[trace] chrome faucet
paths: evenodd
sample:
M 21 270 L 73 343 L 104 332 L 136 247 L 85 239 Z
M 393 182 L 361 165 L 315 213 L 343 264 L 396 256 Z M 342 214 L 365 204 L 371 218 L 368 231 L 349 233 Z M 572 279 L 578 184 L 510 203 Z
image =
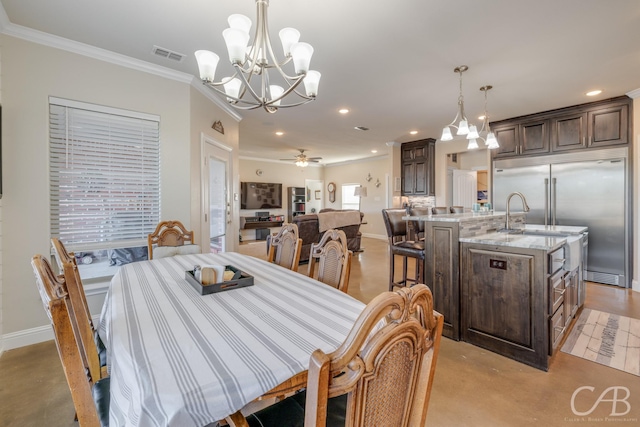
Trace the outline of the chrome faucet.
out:
M 515 195 L 517 195 L 521 198 L 523 205 L 523 211 L 525 212 L 529 212 L 530 210 L 525 197 L 522 193 L 518 192 L 513 192 L 508 195 L 506 202 L 506 215 L 505 228 L 506 230 L 510 230 L 510 202 L 511 198 Z

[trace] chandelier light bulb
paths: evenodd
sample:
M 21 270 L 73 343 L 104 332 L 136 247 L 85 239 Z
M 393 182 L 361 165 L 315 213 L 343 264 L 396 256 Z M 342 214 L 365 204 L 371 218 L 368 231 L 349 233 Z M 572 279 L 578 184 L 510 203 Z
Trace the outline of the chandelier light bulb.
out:
M 305 87 L 306 95 L 310 97 L 317 97 L 319 82 L 321 77 L 321 73 L 317 71 L 313 70 L 309 70 L 306 75 L 303 81 Z
M 233 28 L 228 28 L 223 31 L 223 36 L 225 40 L 227 47 L 230 63 L 241 65 L 245 62 L 247 48 L 247 44 L 249 40 L 249 34 L 239 29 Z
M 440 137 L 441 141 L 449 141 L 453 139 L 453 137 L 451 131 L 449 127 L 444 127 L 443 130 L 441 138 Z
M 468 150 L 480 148 L 479 147 L 477 143 L 477 141 L 474 137 L 473 139 L 469 139 L 468 145 L 467 148 Z
M 469 131 L 466 138 L 469 139 L 475 139 L 480 137 L 479 134 L 475 125 L 471 125 L 468 127 Z
M 230 28 L 237 29 L 249 34 L 252 23 L 251 19 L 244 15 L 240 14 L 233 14 L 228 17 L 228 23 Z
M 231 78 L 227 77 L 223 86 L 226 94 L 232 97 L 237 98 L 239 97 L 239 94 L 242 83 L 239 78 Z M 235 102 L 235 99 L 231 98 L 226 98 L 230 102 Z
M 467 120 L 461 120 L 459 123 L 457 133 L 455 134 L 460 135 L 466 135 L 469 133 L 469 129 Z
M 274 100 L 278 98 L 283 94 L 284 90 L 281 86 L 275 85 L 270 85 L 271 100 Z M 280 101 L 279 99 L 271 104 L 274 106 L 278 106 L 280 105 Z
M 287 27 L 280 30 L 279 35 L 282 44 L 285 57 L 291 56 L 291 49 L 292 45 L 299 42 L 300 33 L 297 29 Z
M 310 44 L 303 42 L 299 42 L 292 45 L 291 50 L 291 55 L 293 60 L 295 72 L 299 75 L 304 74 L 309 70 L 310 61 L 313 54 L 314 49 Z
M 216 69 L 220 59 L 218 55 L 212 52 L 205 50 L 199 50 L 194 53 L 198 63 L 200 78 L 204 81 L 209 82 L 213 82 L 214 80 Z

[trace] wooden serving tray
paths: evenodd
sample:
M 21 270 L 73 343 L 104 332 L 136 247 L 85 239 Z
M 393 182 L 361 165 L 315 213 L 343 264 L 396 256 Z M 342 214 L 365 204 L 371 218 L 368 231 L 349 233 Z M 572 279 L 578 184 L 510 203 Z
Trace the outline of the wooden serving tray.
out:
M 236 279 L 208 285 L 204 285 L 195 278 L 193 270 L 187 270 L 185 273 L 185 278 L 201 295 L 205 295 L 225 291 L 254 285 L 254 277 L 230 265 L 225 266 L 225 270 L 235 271 L 233 272 L 240 276 Z

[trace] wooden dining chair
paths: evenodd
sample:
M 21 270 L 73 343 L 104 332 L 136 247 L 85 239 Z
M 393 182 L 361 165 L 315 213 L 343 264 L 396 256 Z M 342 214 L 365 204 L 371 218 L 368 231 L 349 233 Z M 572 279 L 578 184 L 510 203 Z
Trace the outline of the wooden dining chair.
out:
M 89 328 L 82 327 L 82 341 L 93 340 L 98 353 L 99 363 L 97 368 L 106 367 L 107 361 L 107 352 L 103 343 L 98 334 L 97 329 L 93 323 L 82 281 L 74 254 L 67 251 L 66 247 L 59 238 L 52 238 L 51 243 L 54 251 L 54 255 L 59 271 L 64 277 L 72 308 L 74 312 L 74 321 L 88 324 Z M 90 368 L 94 377 L 96 366 L 89 364 Z M 93 347 L 89 346 L 89 351 L 92 351 Z M 92 355 L 88 360 L 94 360 Z
M 81 427 L 109 426 L 109 417 L 110 381 L 109 377 L 101 378 L 99 371 L 96 375 L 90 366 L 97 364 L 97 350 L 92 340 L 85 344 L 81 337 L 83 333 L 83 323 L 76 322 L 64 275 L 56 275 L 47 259 L 41 255 L 35 255 L 31 261 L 38 289 L 46 312 L 52 326 L 59 355 L 74 405 L 78 422 Z M 93 355 L 93 360 L 88 360 L 88 355 Z M 85 328 L 89 329 L 87 323 Z
M 284 224 L 281 229 L 276 235 L 271 237 L 268 256 L 268 261 L 279 265 L 283 267 L 297 272 L 300 259 L 300 255 L 302 247 L 302 239 L 299 238 L 298 231 L 298 226 L 295 224 Z
M 226 419 L 232 427 L 266 427 L 297 426 L 311 427 L 340 426 L 350 427 L 377 426 L 409 427 L 424 426 L 437 362 L 443 325 L 443 315 L 433 310 L 433 298 L 428 286 L 420 284 L 409 288 L 402 288 L 394 292 L 384 292 L 373 299 L 364 309 L 343 343 L 334 352 L 327 354 L 319 350 L 314 351 L 310 360 L 306 391 L 296 394 L 245 418 L 239 411 Z
M 351 265 L 352 252 L 348 248 L 347 237 L 343 230 L 331 229 L 325 231 L 319 242 L 311 245 L 308 269 L 308 276 L 314 278 L 317 272 L 317 280 L 332 286 L 347 294 Z
M 170 221 L 160 221 L 153 233 L 148 234 L 148 257 L 150 260 L 154 258 L 161 258 L 170 256 L 192 254 L 201 252 L 200 246 L 194 243 L 194 231 L 188 231 L 180 221 L 174 220 Z

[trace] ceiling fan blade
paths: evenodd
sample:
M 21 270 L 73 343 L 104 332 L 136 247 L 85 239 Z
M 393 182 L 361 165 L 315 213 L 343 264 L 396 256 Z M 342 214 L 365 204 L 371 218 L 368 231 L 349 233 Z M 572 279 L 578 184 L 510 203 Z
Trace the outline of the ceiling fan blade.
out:
M 321 157 L 307 157 L 308 160 L 320 160 L 323 158 Z

